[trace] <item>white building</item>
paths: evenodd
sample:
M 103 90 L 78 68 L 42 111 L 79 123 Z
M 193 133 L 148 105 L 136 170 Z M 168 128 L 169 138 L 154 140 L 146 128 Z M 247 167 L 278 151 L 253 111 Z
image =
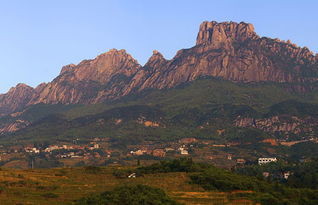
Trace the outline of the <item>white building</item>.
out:
M 188 155 L 189 154 L 187 150 L 183 149 L 181 151 L 180 149 L 180 154 L 183 155 Z
M 185 145 L 183 145 L 177 149 L 179 150 L 181 155 L 188 155 L 189 154 L 187 149 L 186 149 Z
M 286 179 L 287 180 L 291 174 L 289 171 L 288 172 L 284 172 L 283 175 L 284 179 Z
M 40 153 L 40 150 L 36 148 L 32 147 L 34 148 L 30 147 L 32 148 L 29 147 L 27 148 L 25 148 L 25 152 L 32 153 Z
M 54 150 L 58 150 L 59 148 L 60 147 L 56 145 L 52 145 L 50 146 L 43 151 L 46 152 L 52 152 Z
M 260 165 L 272 162 L 277 162 L 277 158 L 259 158 L 258 161 L 259 166 Z

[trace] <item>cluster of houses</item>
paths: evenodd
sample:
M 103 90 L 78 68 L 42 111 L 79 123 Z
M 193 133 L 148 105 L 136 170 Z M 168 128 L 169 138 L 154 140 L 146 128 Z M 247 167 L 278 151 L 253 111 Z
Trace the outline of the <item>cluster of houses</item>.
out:
M 96 152 L 95 154 L 94 151 L 99 149 L 101 148 L 99 144 L 95 141 L 93 141 L 89 143 L 91 144 L 85 145 L 49 145 L 48 147 L 44 148 L 39 148 L 32 146 L 30 146 L 24 147 L 23 151 L 27 153 L 34 154 L 38 154 L 42 153 L 52 155 L 53 153 L 56 158 L 82 158 L 87 159 L 92 156 L 96 158 L 100 158 L 100 154 Z M 86 151 L 93 151 L 93 156 L 92 153 L 89 153 Z M 108 157 L 110 157 L 110 153 L 106 153 Z
M 127 156 L 133 156 L 150 155 L 156 157 L 160 157 L 162 158 L 166 156 L 166 153 L 171 152 L 176 152 L 176 151 L 181 155 L 188 155 L 189 153 L 186 147 L 184 146 L 182 146 L 177 149 L 171 148 L 170 147 L 166 148 L 158 148 L 151 150 L 153 149 L 139 149 L 135 151 L 133 151 L 133 150 L 128 153 Z
M 285 172 L 273 173 L 267 172 L 263 172 L 262 174 L 264 178 L 272 177 L 274 178 L 283 179 L 287 180 L 291 174 L 293 174 L 292 172 L 288 171 L 283 171 Z M 267 164 L 270 163 L 277 162 L 277 158 L 275 157 L 271 157 L 269 158 L 258 158 L 258 164 L 261 165 Z
M 43 150 L 45 152 L 50 153 L 55 150 L 73 150 L 77 149 L 82 150 L 86 149 L 86 148 L 90 150 L 99 149 L 100 147 L 101 146 L 97 143 L 93 142 L 91 142 L 89 146 L 83 145 L 85 146 L 73 145 L 60 145 L 62 146 L 55 145 L 51 145 Z
M 287 172 L 283 172 L 278 174 L 276 173 L 277 174 L 272 174 L 269 172 L 263 172 L 262 174 L 264 178 L 267 178 L 271 176 L 271 177 L 283 179 L 287 180 L 292 173 L 289 171 L 285 171 Z
M 179 139 L 178 143 L 173 143 L 167 146 L 168 145 L 162 145 L 152 146 L 146 145 L 148 146 L 142 146 L 142 148 L 136 148 L 128 152 L 127 156 L 133 156 L 150 155 L 156 157 L 165 157 L 168 152 L 172 153 L 172 152 L 178 155 L 189 155 L 189 149 L 193 147 L 195 142 L 197 142 L 198 141 L 194 138 L 184 138 L 180 140 Z
M 33 153 L 37 154 L 40 153 L 40 150 L 34 147 L 27 147 L 23 149 L 25 150 L 24 151 L 28 153 Z
M 277 162 L 277 158 L 276 157 L 274 158 L 258 158 L 257 163 L 258 161 L 258 165 L 261 165 L 273 162 Z M 241 158 L 237 158 L 239 159 L 236 159 L 236 163 L 239 165 L 244 165 L 246 162 L 246 160 Z M 228 156 L 228 159 L 232 159 L 231 157 L 229 158 Z
M 32 146 L 28 146 L 24 148 L 25 152 L 35 153 L 44 152 L 51 152 L 55 150 L 66 150 L 79 149 L 83 149 L 87 148 L 91 150 L 95 149 L 99 149 L 100 147 L 100 145 L 96 143 L 91 142 L 90 145 L 86 146 L 88 145 L 78 146 L 80 145 L 50 145 L 44 149 L 39 149 Z
M 95 138 L 85 145 L 78 145 L 76 141 L 69 144 L 59 145 L 55 144 L 44 147 L 27 146 L 14 149 L 15 153 L 23 152 L 33 154 L 38 154 L 42 153 L 46 156 L 51 156 L 62 159 L 65 158 L 81 158 L 85 159 L 107 157 L 105 158 L 117 157 L 120 159 L 123 155 L 124 157 L 145 156 L 150 156 L 162 158 L 169 156 L 173 156 L 177 157 L 190 155 L 199 157 L 210 160 L 227 160 L 232 167 L 234 164 L 243 166 L 247 163 L 245 159 L 235 157 L 228 153 L 222 152 L 216 152 L 212 147 L 223 149 L 221 148 L 231 146 L 231 145 L 214 144 L 213 140 L 199 140 L 195 138 L 183 138 L 177 141 L 165 143 L 146 142 L 140 145 L 135 145 L 129 146 L 127 151 L 117 150 L 109 151 L 107 143 L 104 139 Z M 277 158 L 258 158 L 258 164 L 260 165 L 272 162 L 276 162 Z M 206 147 L 203 150 L 202 147 Z
M 153 145 L 143 145 L 136 147 L 132 147 L 132 149 L 128 152 L 127 157 L 133 156 L 137 156 L 148 155 L 156 157 L 164 157 L 169 153 L 173 153 L 174 156 L 180 156 L 184 155 L 185 156 L 190 155 L 190 150 L 196 147 L 194 146 L 201 143 L 205 144 L 204 140 L 199 142 L 196 138 L 182 138 L 176 143 Z M 220 155 L 215 154 L 209 155 L 206 156 L 206 159 L 213 160 L 220 158 L 230 160 L 230 161 L 235 160 L 236 164 L 236 165 L 240 166 L 244 166 L 247 162 L 245 159 L 241 158 L 234 158 L 233 160 L 233 154 L 224 153 Z M 276 162 L 278 158 L 259 158 L 257 162 L 260 165 L 272 162 Z M 210 144 L 206 144 L 210 147 L 226 147 L 229 145 Z

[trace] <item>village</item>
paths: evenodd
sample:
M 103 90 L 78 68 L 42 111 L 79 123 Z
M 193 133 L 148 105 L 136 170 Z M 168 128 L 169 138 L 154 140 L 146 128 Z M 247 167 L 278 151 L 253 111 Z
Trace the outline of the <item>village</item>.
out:
M 189 157 L 201 161 L 207 161 L 214 164 L 219 164 L 225 168 L 230 168 L 234 166 L 242 166 L 247 163 L 257 163 L 257 158 L 252 158 L 234 153 L 230 148 L 238 145 L 234 143 L 221 144 L 211 140 L 206 140 L 194 138 L 184 138 L 174 141 L 164 142 L 146 141 L 137 145 L 127 145 L 126 149 L 115 148 L 110 145 L 109 138 L 103 138 L 93 137 L 85 143 L 81 142 L 75 138 L 70 142 L 61 142 L 54 144 L 40 144 L 28 145 L 0 146 L 0 162 L 1 166 L 16 168 L 31 168 L 34 166 L 32 160 L 41 159 L 48 161 L 56 161 L 60 162 L 59 166 L 101 165 L 116 164 L 131 164 L 136 159 L 144 161 L 149 161 L 185 157 Z M 259 162 L 259 164 L 266 162 Z

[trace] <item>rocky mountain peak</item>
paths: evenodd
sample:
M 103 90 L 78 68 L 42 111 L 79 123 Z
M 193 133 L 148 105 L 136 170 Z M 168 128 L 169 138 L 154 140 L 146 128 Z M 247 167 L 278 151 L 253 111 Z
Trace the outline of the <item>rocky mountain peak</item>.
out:
M 80 63 L 76 65 L 71 64 L 63 67 L 61 73 L 61 77 L 63 74 L 70 73 L 70 70 L 73 77 L 68 77 L 70 82 L 74 80 L 81 81 L 85 81 L 89 80 L 104 83 L 108 82 L 113 76 L 113 75 L 120 74 L 127 76 L 134 74 L 141 66 L 134 58 L 123 49 L 119 50 L 115 49 L 112 49 L 107 52 L 101 54 L 94 59 L 90 60 L 85 60 Z
M 163 55 L 157 50 L 153 50 L 153 55 Z
M 238 23 L 234 22 L 226 22 L 218 23 L 214 21 L 208 22 L 209 21 L 204 21 L 200 26 L 199 32 L 197 38 L 196 45 L 205 44 L 209 44 L 213 46 L 214 47 L 221 47 L 225 44 L 231 43 L 235 41 L 241 42 L 246 40 L 249 39 L 254 39 L 259 38 L 257 34 L 256 34 L 254 30 L 254 26 L 251 24 L 243 22 Z
M 68 64 L 70 65 L 63 66 L 61 70 L 60 75 L 67 72 L 71 71 L 75 66 L 76 68 L 76 65 L 74 64 Z
M 171 88 L 185 82 L 190 82 L 203 76 L 210 76 L 238 82 L 266 82 L 289 83 L 312 83 L 318 81 L 318 56 L 313 54 L 307 47 L 301 48 L 289 41 L 285 41 L 264 37 L 260 38 L 255 32 L 252 24 L 244 23 L 226 22 L 218 23 L 214 21 L 206 21 L 201 24 L 197 39 L 196 46 L 178 51 L 175 57 L 167 61 L 162 54 L 156 50 L 145 65 L 141 66 L 133 57 L 124 50 L 112 49 L 91 60 L 85 60 L 77 65 L 71 64 L 63 67 L 60 74 L 51 82 L 42 84 L 34 89 L 24 84 L 17 85 L 6 94 L 0 96 L 0 115 L 15 112 L 32 105 L 40 103 L 55 104 L 59 103 L 68 104 L 92 104 L 114 99 L 150 88 L 158 89 Z
M 156 65 L 161 65 L 163 63 L 167 61 L 164 57 L 159 51 L 155 50 L 154 49 L 153 54 L 149 59 L 145 65 L 145 67 L 149 67 L 153 68 L 158 66 Z
M 8 114 L 13 112 L 18 111 L 23 108 L 24 108 L 31 98 L 34 92 L 33 88 L 25 84 L 21 83 L 20 83 L 13 87 L 5 94 L 1 94 L 0 97 L 0 116 L 4 114 Z
M 47 83 L 41 83 L 36 87 L 34 88 L 36 89 L 34 89 L 36 93 L 40 93 L 47 85 Z
M 106 63 L 113 63 L 111 64 L 121 63 L 129 61 L 132 63 L 139 65 L 139 64 L 131 55 L 127 53 L 125 49 L 122 49 L 118 50 L 114 48 L 112 49 L 109 50 L 109 51 L 99 55 L 95 59 L 90 61 L 92 63 L 102 63 L 106 61 L 109 61 Z
M 23 83 L 19 83 L 14 87 L 10 88 L 9 92 L 7 93 L 17 92 L 25 90 L 33 90 L 33 89 L 32 87 L 27 85 Z

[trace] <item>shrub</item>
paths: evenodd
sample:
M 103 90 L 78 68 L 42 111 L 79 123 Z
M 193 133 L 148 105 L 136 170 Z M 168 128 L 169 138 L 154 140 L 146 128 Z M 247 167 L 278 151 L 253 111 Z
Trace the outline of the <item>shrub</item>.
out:
M 114 176 L 118 178 L 126 178 L 133 172 L 129 169 L 116 169 L 112 171 L 113 176 Z
M 136 168 L 135 172 L 140 175 L 144 174 L 157 173 L 177 172 L 196 172 L 201 171 L 211 166 L 210 165 L 197 163 L 196 163 L 190 158 L 179 158 L 181 159 L 177 159 L 166 161 L 160 161 L 160 163 L 156 163 L 149 166 L 142 167 Z
M 99 204 L 108 205 L 141 205 L 139 204 L 146 205 L 177 205 L 179 204 L 168 197 L 165 192 L 160 189 L 144 185 L 135 185 L 131 186 L 121 186 L 116 188 L 112 191 L 103 193 L 98 195 L 86 197 L 79 200 L 74 203 L 77 205 L 101 205 Z

